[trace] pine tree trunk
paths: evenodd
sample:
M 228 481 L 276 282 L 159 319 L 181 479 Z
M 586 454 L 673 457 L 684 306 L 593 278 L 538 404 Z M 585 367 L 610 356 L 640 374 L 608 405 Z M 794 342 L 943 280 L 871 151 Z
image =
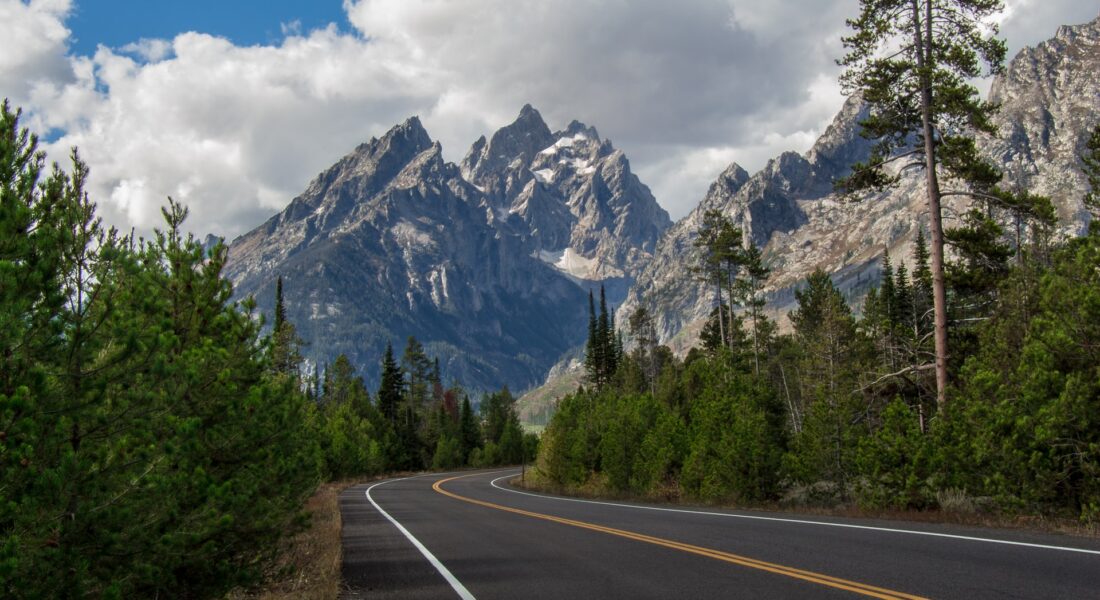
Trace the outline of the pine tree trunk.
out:
M 733 306 L 734 302 L 734 279 L 732 274 L 732 270 L 727 271 L 727 296 L 730 301 L 728 329 L 729 333 L 729 347 L 732 351 L 732 347 L 734 340 L 734 328 L 736 324 L 734 318 L 734 310 Z
M 728 347 L 725 332 L 724 319 L 724 315 L 722 307 L 723 302 L 722 289 L 720 279 L 716 280 L 716 289 L 718 293 L 718 317 L 721 345 L 721 346 Z
M 751 293 L 752 294 L 750 300 L 752 308 L 751 315 L 752 320 L 753 338 L 754 366 L 754 373 L 756 377 L 760 377 L 760 363 L 759 358 L 760 352 L 758 332 L 759 328 L 758 319 L 758 312 L 759 308 L 756 302 L 757 281 L 755 277 L 750 277 Z
M 932 99 L 931 81 L 928 72 L 932 60 L 931 2 L 926 0 L 924 29 L 928 40 L 923 39 L 918 0 L 912 0 L 915 48 L 921 87 L 921 108 L 931 241 L 931 267 L 933 283 L 935 362 L 936 372 L 937 403 L 939 410 L 943 411 L 946 401 L 947 373 L 947 325 L 946 294 L 944 272 L 944 243 L 942 221 L 941 199 L 936 168 L 935 142 L 931 111 Z

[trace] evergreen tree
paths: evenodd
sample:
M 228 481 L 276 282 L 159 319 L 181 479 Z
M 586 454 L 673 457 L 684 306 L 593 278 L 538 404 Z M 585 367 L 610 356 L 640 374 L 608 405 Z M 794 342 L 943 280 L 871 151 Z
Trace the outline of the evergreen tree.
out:
M 881 295 L 881 287 L 870 289 L 864 299 L 862 311 L 862 318 L 859 325 L 874 347 L 876 355 L 881 364 L 888 369 L 892 369 L 891 356 L 891 341 L 889 333 L 891 325 L 888 311 Z
M 712 355 L 718 353 L 720 349 L 726 348 L 725 329 L 726 327 L 724 315 L 728 307 L 723 305 L 714 307 L 707 319 L 700 334 L 700 342 L 703 348 Z
M 299 369 L 302 359 L 300 348 L 302 341 L 298 338 L 295 326 L 287 319 L 283 296 L 283 278 L 279 276 L 276 283 L 276 299 L 274 313 L 274 321 L 271 339 L 272 347 L 272 364 L 274 372 L 283 375 L 296 378 L 300 377 Z
M 915 326 L 914 335 L 919 339 L 932 330 L 932 314 L 933 304 L 932 275 L 930 265 L 930 256 L 922 228 L 918 230 L 913 253 L 914 269 L 912 283 L 913 322 Z
M 414 409 L 418 409 L 426 405 L 429 399 L 433 363 L 425 352 L 422 344 L 413 336 L 409 336 L 402 360 L 402 367 L 406 377 L 406 400 Z
M 0 491 L 0 596 L 13 598 L 78 597 L 219 597 L 235 585 L 254 582 L 263 571 L 318 478 L 317 445 L 312 435 L 310 406 L 292 381 L 273 377 L 250 302 L 231 303 L 232 291 L 222 272 L 227 257 L 224 244 L 207 253 L 192 237 L 181 233 L 187 210 L 169 199 L 164 226 L 150 241 L 139 241 L 102 228 L 84 188 L 88 171 L 74 151 L 71 175 L 56 167 L 47 175 L 34 137 L 21 128 L 6 102 L 0 108 L 0 419 Z
M 745 302 L 750 299 L 745 292 L 745 283 L 740 276 L 747 259 L 745 248 L 745 240 L 742 230 L 736 227 L 728 217 L 723 216 L 720 221 L 720 229 L 716 239 L 716 251 L 721 261 L 727 294 L 731 308 L 728 312 L 728 331 L 732 336 L 735 317 L 732 306 L 736 302 L 747 308 L 751 308 Z M 763 269 L 762 263 L 757 263 L 758 268 Z M 748 246 L 754 245 L 749 242 Z
M 962 487 L 991 498 L 1009 511 L 1026 507 L 1076 517 L 1087 523 L 1100 522 L 1100 463 L 1096 450 L 1100 445 L 1100 347 L 1095 343 L 1100 333 L 1100 236 L 1091 235 L 1071 241 L 1055 253 L 1052 267 L 1038 279 L 1019 268 L 1004 283 L 997 308 L 979 330 L 980 349 L 964 368 L 959 403 L 935 433 L 945 451 L 942 460 L 947 486 Z
M 481 414 L 484 425 L 484 441 L 499 444 L 507 421 L 512 410 L 515 399 L 506 385 L 500 391 L 488 395 L 481 405 Z
M 1014 249 L 1007 239 L 1003 227 L 986 212 L 972 208 L 963 217 L 963 225 L 948 230 L 946 234 L 955 249 L 956 259 L 949 264 L 947 274 L 954 294 L 956 319 L 983 319 L 989 312 L 996 297 L 998 284 L 1007 276 L 1010 267 L 1009 262 L 1014 253 Z
M 602 387 L 608 383 L 614 370 L 614 351 L 613 323 L 608 312 L 605 290 L 602 284 L 600 289 L 599 312 L 597 327 L 597 339 L 599 363 L 598 387 Z
M 468 396 L 464 395 L 460 410 L 459 421 L 459 427 L 460 445 L 462 456 L 462 461 L 466 462 L 473 450 L 482 446 L 481 431 L 475 414 L 474 413 Z
M 912 322 L 913 308 L 912 291 L 907 268 L 904 262 L 900 262 L 895 271 L 894 292 L 895 293 L 891 319 L 901 332 L 907 333 L 912 331 Z
M 438 386 L 442 384 L 442 378 L 439 357 L 434 357 L 432 361 L 432 369 L 428 379 L 433 385 Z
M 370 406 L 370 398 L 362 378 L 357 375 L 355 368 L 345 354 L 340 354 L 326 374 L 329 385 L 329 390 L 325 399 L 326 405 L 350 404 L 355 414 L 365 417 L 374 408 Z
M 517 416 L 509 406 L 499 442 L 500 463 L 504 465 L 518 465 L 524 461 L 524 441 L 523 432 Z
M 727 281 L 724 266 L 726 254 L 724 244 L 729 238 L 726 217 L 718 210 L 711 209 L 704 212 L 703 220 L 697 232 L 697 237 L 693 244 L 700 253 L 700 264 L 693 268 L 703 282 L 714 285 L 719 309 L 718 327 L 721 344 L 726 345 L 725 319 L 721 308 L 724 302 L 723 286 Z
M 879 297 L 886 314 L 893 324 L 896 313 L 898 315 L 897 306 L 898 301 L 895 278 L 895 271 L 890 260 L 888 251 L 884 248 L 882 263 L 882 278 L 879 290 Z
M 658 338 L 654 321 L 647 309 L 643 306 L 639 306 L 630 316 L 628 320 L 631 335 L 635 343 L 634 361 L 641 366 L 645 377 L 645 384 L 651 394 L 655 392 L 655 388 L 659 365 L 657 351 Z
M 750 241 L 740 253 L 738 259 L 738 264 L 743 266 L 745 276 L 737 285 L 739 303 L 747 309 L 752 342 L 753 368 L 756 376 L 760 377 L 761 358 L 768 343 L 769 325 L 762 312 L 767 300 L 762 295 L 763 288 L 770 273 L 770 269 L 764 265 L 762 252 Z M 734 331 L 732 322 L 729 330 Z
M 598 390 L 605 387 L 613 378 L 618 368 L 622 352 L 622 339 L 616 332 L 614 325 L 614 315 L 608 312 L 605 289 L 601 285 L 599 311 L 598 316 L 595 314 L 591 292 L 589 296 L 589 336 L 586 346 L 585 366 L 588 379 Z
M 283 293 L 283 277 L 278 275 L 276 285 L 276 296 L 274 314 L 274 322 L 273 327 L 274 331 L 278 332 L 286 321 L 286 316 Z
M 807 280 L 807 289 L 795 293 L 799 306 L 790 316 L 800 351 L 801 395 L 806 401 L 803 429 L 795 438 L 788 466 L 797 479 L 809 482 L 824 480 L 836 483 L 836 494 L 846 496 L 849 478 L 854 474 L 855 449 L 858 442 L 858 415 L 862 407 L 858 397 L 851 392 L 856 389 L 864 351 L 855 321 L 846 302 L 827 274 L 818 268 Z
M 1001 72 L 1006 49 L 1004 42 L 984 33 L 996 33 L 997 27 L 990 18 L 1003 8 L 1001 0 L 861 0 L 860 17 L 847 22 L 854 32 L 843 40 L 848 53 L 839 63 L 847 68 L 841 80 L 846 93 L 860 93 L 870 108 L 870 116 L 861 123 L 863 136 L 877 141 L 869 162 L 853 165 L 853 174 L 840 183 L 849 194 L 892 186 L 900 177 L 887 172 L 887 164 L 902 159 L 925 170 L 929 212 L 934 311 L 934 335 L 937 401 L 942 410 L 946 400 L 948 381 L 948 325 L 941 198 L 961 194 L 987 196 L 1002 174 L 980 158 L 971 132 L 996 134 L 990 118 L 996 106 L 981 100 L 969 80 L 983 75 L 983 62 L 990 74 Z M 940 190 L 940 180 L 964 183 L 960 189 Z
M 869 307 L 876 318 L 872 325 L 879 336 L 877 341 L 883 358 L 883 362 L 889 370 L 897 370 L 900 359 L 896 340 L 898 295 L 896 287 L 896 280 L 895 271 L 890 259 L 888 250 L 884 249 L 882 263 L 881 283 L 877 291 L 877 303 Z
M 396 426 L 398 412 L 404 393 L 404 378 L 400 367 L 395 359 L 391 343 L 387 343 L 381 366 L 381 379 L 379 389 L 377 394 L 380 411 L 384 417 L 392 426 Z
M 599 346 L 597 317 L 595 311 L 593 294 L 590 288 L 588 295 L 588 334 L 586 342 L 585 359 L 585 364 L 586 378 L 589 383 L 595 384 L 599 379 L 601 371 L 601 359 L 599 355 L 600 350 Z
M 1092 130 L 1086 144 L 1086 152 L 1080 156 L 1082 163 L 1082 171 L 1088 180 L 1089 190 L 1082 201 L 1091 212 L 1090 231 L 1094 232 L 1100 229 L 1100 122 Z

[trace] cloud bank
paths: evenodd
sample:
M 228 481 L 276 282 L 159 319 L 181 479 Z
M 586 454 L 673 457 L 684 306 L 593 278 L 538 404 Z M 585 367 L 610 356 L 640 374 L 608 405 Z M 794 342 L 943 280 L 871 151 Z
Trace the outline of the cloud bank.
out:
M 109 223 L 146 232 L 159 223 L 159 208 L 169 195 L 191 207 L 190 229 L 234 237 L 285 206 L 318 173 L 356 145 L 417 113 L 452 161 L 460 159 L 473 139 L 511 121 L 525 102 L 538 106 L 553 128 L 576 118 L 598 128 L 630 157 L 636 171 L 675 218 L 683 215 L 700 200 L 709 182 L 733 160 L 753 171 L 782 150 L 806 151 L 843 102 L 836 81 L 845 18 L 857 13 L 856 0 L 807 0 L 763 3 L 749 0 L 698 0 L 674 3 L 658 0 L 557 1 L 527 0 L 345 0 L 349 24 L 302 32 L 299 24 L 287 23 L 278 44 L 246 47 L 199 32 L 182 33 L 170 40 L 140 38 L 120 48 L 99 47 L 92 57 L 70 54 L 65 20 L 74 7 L 66 0 L 0 1 L 0 94 L 25 107 L 28 125 L 48 134 L 50 157 L 59 161 L 75 145 L 92 168 L 92 195 Z M 1017 1 L 1010 2 L 1002 27 L 1013 49 L 1050 37 L 1057 25 L 1095 18 L 1095 8 L 1075 0 Z

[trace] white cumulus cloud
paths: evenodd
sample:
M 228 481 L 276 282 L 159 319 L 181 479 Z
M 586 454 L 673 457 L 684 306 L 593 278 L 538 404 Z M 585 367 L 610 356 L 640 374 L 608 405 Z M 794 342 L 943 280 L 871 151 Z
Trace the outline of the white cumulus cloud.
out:
M 734 159 L 751 172 L 783 150 L 806 151 L 843 102 L 836 82 L 844 21 L 858 10 L 856 0 L 753 1 L 575 0 L 344 0 L 350 31 L 335 26 L 305 32 L 294 20 L 283 25 L 279 42 L 246 48 L 201 32 L 184 32 L 171 39 L 137 38 L 120 48 L 101 47 L 91 56 L 72 55 L 65 20 L 73 8 L 67 0 L 0 0 L 0 94 L 26 109 L 28 124 L 57 138 L 47 148 L 58 161 L 75 145 L 92 168 L 92 194 L 110 223 L 147 232 L 159 223 L 159 208 L 169 195 L 192 208 L 191 230 L 233 236 L 245 232 L 287 204 L 320 171 L 359 144 L 417 113 L 450 160 L 459 160 L 475 137 L 510 122 L 524 103 L 536 105 L 554 128 L 579 118 L 625 151 L 639 174 L 674 217 L 682 216 L 699 201 L 712 179 Z M 1051 36 L 1057 23 L 1081 22 L 1095 16 L 1095 6 L 1085 11 L 1073 0 L 1012 0 L 1002 26 L 1007 35 L 1031 44 Z

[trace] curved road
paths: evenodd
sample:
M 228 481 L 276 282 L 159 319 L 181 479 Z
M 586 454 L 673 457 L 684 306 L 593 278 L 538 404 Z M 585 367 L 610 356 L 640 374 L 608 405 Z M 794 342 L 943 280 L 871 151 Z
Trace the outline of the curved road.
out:
M 355 486 L 342 493 L 345 598 L 556 598 L 867 598 L 1100 598 L 1100 541 L 1047 534 L 891 521 L 813 517 L 775 513 L 680 508 L 629 503 L 597 502 L 529 493 L 507 485 L 518 469 L 422 475 Z

